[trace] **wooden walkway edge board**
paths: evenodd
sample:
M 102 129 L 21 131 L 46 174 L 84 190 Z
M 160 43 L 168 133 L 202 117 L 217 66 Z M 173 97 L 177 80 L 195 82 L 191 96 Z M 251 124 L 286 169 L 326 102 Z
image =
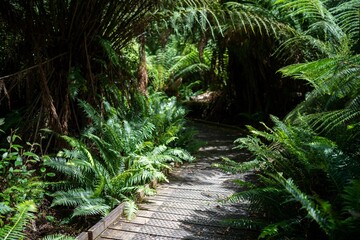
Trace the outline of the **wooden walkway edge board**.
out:
M 197 138 L 206 140 L 207 144 L 196 153 L 197 162 L 193 163 L 185 163 L 180 167 L 176 166 L 167 174 L 170 182 L 158 185 L 156 181 L 149 182 L 149 187 L 156 188 L 157 194 L 153 196 L 145 196 L 145 192 L 138 192 L 136 199 L 138 203 L 137 217 L 129 221 L 122 215 L 124 204 L 121 204 L 106 217 L 92 227 L 85 233 L 80 234 L 76 239 L 81 240 L 175 240 L 179 239 L 206 240 L 253 240 L 257 238 L 253 233 L 238 227 L 231 227 L 223 223 L 225 219 L 248 218 L 247 202 L 235 203 L 223 201 L 240 189 L 232 181 L 238 179 L 245 179 L 246 174 L 231 174 L 212 167 L 214 163 L 220 162 L 222 157 L 227 157 L 237 161 L 241 161 L 248 157 L 245 153 L 233 155 L 233 141 L 242 133 L 239 129 L 229 128 L 222 128 L 216 125 L 206 125 L 202 123 L 193 123 L 200 131 Z
M 124 207 L 124 203 L 122 203 L 114 209 L 105 217 L 97 223 L 86 232 L 83 232 L 76 237 L 77 240 L 93 240 L 96 238 L 105 230 L 112 224 L 114 223 L 116 219 L 122 216 L 123 211 Z

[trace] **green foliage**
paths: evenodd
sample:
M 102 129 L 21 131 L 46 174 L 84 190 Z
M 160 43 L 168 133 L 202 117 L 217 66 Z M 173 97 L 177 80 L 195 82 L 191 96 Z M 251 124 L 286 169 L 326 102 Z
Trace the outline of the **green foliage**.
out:
M 21 139 L 14 130 L 10 136 L 6 137 L 6 142 L 0 150 L 0 180 L 2 184 L 0 187 L 0 239 L 24 239 L 25 235 L 24 231 L 29 221 L 36 218 L 34 214 L 37 210 L 37 206 L 41 204 L 46 192 L 46 183 L 41 180 L 45 177 L 55 176 L 42 165 L 47 156 L 38 156 L 35 152 L 39 144 L 34 144 L 26 143 L 26 145 L 21 145 Z
M 165 46 L 156 51 L 154 55 L 150 55 L 147 59 L 147 67 L 152 87 L 157 91 L 166 90 L 172 91 L 172 95 L 177 95 L 182 84 L 191 84 L 192 82 L 203 78 L 205 73 L 209 71 L 210 67 L 210 61 L 211 53 L 210 49 L 205 49 L 200 55 L 199 51 L 194 44 L 184 43 L 186 41 L 181 38 L 175 38 L 173 35 Z
M 10 223 L 0 227 L 0 238 L 4 240 L 14 240 L 23 239 L 25 238 L 24 229 L 29 222 L 30 220 L 35 218 L 34 214 L 37 210 L 36 206 L 34 202 L 30 200 L 19 203 L 15 206 L 16 211 L 14 215 L 10 220 L 11 221 Z
M 124 207 L 124 214 L 127 218 L 129 220 L 133 219 L 136 215 L 136 212 L 138 209 L 135 202 L 130 200 L 128 201 L 126 201 Z
M 358 231 L 354 226 L 360 222 L 357 216 L 358 210 L 358 201 L 349 199 L 355 199 L 360 177 L 360 164 L 353 156 L 340 149 L 334 141 L 318 136 L 308 127 L 286 124 L 276 118 L 272 118 L 276 126 L 266 131 L 260 131 L 249 127 L 252 136 L 236 140 L 240 148 L 246 148 L 254 153 L 256 160 L 240 164 L 228 160 L 230 167 L 236 171 L 246 170 L 250 167 L 256 169 L 259 179 L 259 183 L 255 185 L 244 184 L 240 183 L 246 190 L 236 193 L 227 200 L 231 202 L 250 201 L 250 211 L 268 216 L 261 220 L 269 224 L 263 228 L 260 237 L 268 238 L 286 236 L 316 236 L 316 232 L 309 232 L 306 228 L 316 222 L 319 228 L 331 239 L 347 239 L 357 235 Z
M 56 183 L 56 187 L 61 189 L 52 194 L 54 198 L 52 206 L 63 206 L 75 209 L 71 217 L 93 215 L 105 215 L 116 205 L 125 200 L 130 204 L 127 213 L 129 217 L 133 216 L 135 208 L 131 200 L 135 195 L 136 191 L 152 180 L 167 181 L 166 176 L 162 173 L 163 169 L 169 168 L 169 163 L 173 162 L 192 161 L 193 157 L 177 143 L 178 136 L 184 127 L 184 117 L 186 112 L 177 104 L 174 98 L 168 99 L 157 93 L 150 94 L 147 98 L 141 95 L 135 95 L 131 106 L 119 93 L 115 92 L 113 99 L 116 107 L 104 99 L 102 112 L 100 112 L 85 102 L 79 103 L 92 122 L 79 139 L 63 135 L 62 138 L 73 148 L 69 150 L 65 149 L 45 164 L 66 176 L 66 180 Z M 137 107 L 140 111 L 134 111 L 133 106 Z
M 260 238 L 272 239 L 289 238 L 316 239 L 320 238 L 335 239 L 355 239 L 359 232 L 359 204 L 358 199 L 360 172 L 358 133 L 359 135 L 359 103 L 360 89 L 358 84 L 359 72 L 359 58 L 358 54 L 359 34 L 355 29 L 359 29 L 358 12 L 359 6 L 358 1 L 342 1 L 338 3 L 334 1 L 278 0 L 273 7 L 283 14 L 294 30 L 294 37 L 284 42 L 279 51 L 297 45 L 294 53 L 309 53 L 298 58 L 312 61 L 283 67 L 280 71 L 284 76 L 304 80 L 311 84 L 314 90 L 310 92 L 304 102 L 300 104 L 282 121 L 272 116 L 274 127 L 270 128 L 264 125 L 264 131 L 249 127 L 251 135 L 237 140 L 238 148 L 245 148 L 254 154 L 254 159 L 244 163 L 239 163 L 226 159 L 225 164 L 219 166 L 227 171 L 241 172 L 252 168 L 258 177 L 256 184 L 247 184 L 241 181 L 236 182 L 245 190 L 232 195 L 227 201 L 237 202 L 246 200 L 250 202 L 250 211 L 255 212 L 255 216 L 262 216 L 252 222 L 263 222 Z M 240 223 L 251 228 L 253 223 L 247 223 L 240 219 Z M 308 48 L 302 50 L 301 46 Z
M 55 234 L 57 235 L 50 235 L 43 238 L 40 239 L 42 240 L 76 240 L 76 238 L 72 237 L 59 234 Z

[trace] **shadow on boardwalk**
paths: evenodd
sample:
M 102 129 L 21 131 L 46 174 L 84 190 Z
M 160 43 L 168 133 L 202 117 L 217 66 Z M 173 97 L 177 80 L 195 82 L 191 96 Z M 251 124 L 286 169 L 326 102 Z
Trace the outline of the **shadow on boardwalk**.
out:
M 158 195 L 145 198 L 144 202 L 140 204 L 140 209 L 135 220 L 127 221 L 121 218 L 107 228 L 97 239 L 202 239 L 256 239 L 254 232 L 231 228 L 223 225 L 221 221 L 231 218 L 246 217 L 245 204 L 223 204 L 219 201 L 235 192 L 236 188 L 232 180 L 245 178 L 247 174 L 237 175 L 225 173 L 213 168 L 211 164 L 220 161 L 223 156 L 240 161 L 247 157 L 246 153 L 234 149 L 233 141 L 244 133 L 239 130 L 198 123 L 193 124 L 199 131 L 198 138 L 208 143 L 196 153 L 197 162 L 185 164 L 180 168 L 175 169 L 169 176 L 170 183 L 161 185 L 157 190 Z

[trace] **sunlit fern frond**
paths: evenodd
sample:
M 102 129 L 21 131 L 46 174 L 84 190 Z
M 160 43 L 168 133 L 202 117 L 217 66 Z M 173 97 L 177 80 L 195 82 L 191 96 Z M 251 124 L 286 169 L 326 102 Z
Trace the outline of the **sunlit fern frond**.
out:
M 94 192 L 92 190 L 76 189 L 72 189 L 67 191 L 58 191 L 51 195 L 54 197 L 51 207 L 52 206 L 62 206 L 73 207 L 74 211 L 72 217 L 80 216 L 95 215 L 106 215 L 112 207 L 105 203 L 105 199 L 96 197 Z
M 280 22 L 268 11 L 254 4 L 250 4 L 234 2 L 228 2 L 224 4 L 224 11 L 219 14 L 224 14 L 221 19 L 225 19 L 226 23 L 224 24 L 223 31 L 230 33 L 235 31 L 239 32 L 243 32 L 247 35 L 252 34 L 256 35 L 259 34 L 265 36 L 276 36 L 282 30 L 288 31 L 291 29 L 284 24 Z
M 202 5 L 196 6 L 187 6 L 185 7 L 181 6 L 174 9 L 162 12 L 162 20 L 161 24 L 166 28 L 171 29 L 178 35 L 188 35 L 193 34 L 195 29 L 204 32 L 209 31 L 214 37 L 216 32 L 221 32 L 221 28 L 220 21 L 217 15 L 215 10 L 208 5 Z M 217 2 L 211 5 L 217 6 Z
M 259 168 L 260 162 L 260 161 L 256 159 L 249 161 L 240 163 L 232 160 L 228 158 L 224 157 L 222 158 L 223 162 L 219 164 L 220 163 L 214 164 L 211 166 L 219 168 L 222 170 L 226 172 L 237 173 L 242 173 L 247 172 L 256 168 Z
M 129 199 L 130 200 L 125 201 L 124 209 L 123 211 L 125 212 L 123 212 L 127 219 L 129 220 L 133 219 L 136 215 L 137 210 L 138 212 L 138 207 L 137 207 L 135 202 Z
M 182 77 L 191 74 L 195 74 L 195 73 L 209 70 L 210 66 L 204 63 L 201 63 L 201 61 L 199 57 L 199 54 L 197 50 L 193 49 L 192 51 L 184 55 L 174 57 L 174 64 L 168 70 L 170 74 L 171 78 L 170 81 L 174 81 L 180 77 Z
M 342 52 L 348 52 L 348 41 L 345 40 L 347 37 L 343 30 L 338 24 L 336 20 L 336 16 L 333 15 L 323 0 L 277 0 L 275 4 L 281 13 L 291 19 L 294 23 L 292 24 L 296 31 L 292 31 L 293 35 L 282 43 L 280 48 L 277 51 L 281 56 L 286 58 L 286 53 L 290 53 L 291 57 L 297 58 L 301 57 L 300 61 L 308 61 L 322 57 L 333 56 Z M 291 48 L 296 45 L 296 49 Z
M 290 76 L 297 79 L 304 79 L 312 84 L 320 94 L 330 94 L 338 97 L 351 96 L 357 93 L 360 87 L 359 81 L 360 65 L 360 55 L 355 55 L 353 56 L 341 56 L 330 58 L 321 59 L 313 62 L 290 65 L 279 70 L 284 76 Z
M 57 158 L 52 158 L 49 160 L 45 162 L 45 166 L 47 166 L 63 174 L 69 178 L 70 179 L 74 180 L 73 184 L 77 185 L 78 184 L 86 184 L 90 182 L 90 180 L 92 180 L 94 175 L 92 174 L 94 169 L 92 167 L 89 163 L 80 159 L 67 159 L 59 157 L 55 157 Z M 66 185 L 67 182 L 62 182 L 65 184 L 59 184 L 62 185 Z M 72 184 L 68 185 L 71 186 Z
M 322 59 L 317 61 L 307 63 L 291 65 L 280 70 L 285 76 L 290 76 L 294 78 L 303 79 L 312 84 L 315 88 L 306 100 L 295 109 L 289 116 L 291 118 L 298 112 L 303 115 L 319 131 L 331 131 L 340 125 L 347 126 L 358 123 L 359 115 L 359 99 L 358 94 L 360 90 L 359 78 L 360 74 L 360 55 L 342 56 L 331 58 Z
M 85 190 L 81 188 L 77 188 L 79 189 L 73 189 L 66 191 L 58 191 L 52 194 L 53 195 L 54 199 L 51 206 L 62 206 L 75 207 L 84 204 L 88 203 L 92 197 L 94 193 L 93 191 L 89 190 Z M 97 201 L 103 201 L 99 199 L 98 199 Z
M 95 201 L 89 201 L 88 203 L 84 203 L 76 207 L 73 212 L 72 217 L 83 216 L 87 216 L 96 215 L 105 216 L 110 213 L 111 208 L 110 206 L 104 203 Z
M 249 202 L 253 203 L 257 202 L 258 203 L 263 202 L 270 201 L 274 203 L 278 201 L 279 200 L 272 197 L 273 194 L 278 195 L 278 194 L 283 192 L 283 191 L 277 188 L 273 187 L 267 187 L 263 188 L 258 188 L 250 189 L 248 190 L 235 193 L 225 200 L 232 203 Z
M 224 225 L 239 229 L 245 229 L 257 231 L 264 228 L 265 224 L 265 223 L 259 220 L 252 219 L 246 218 L 238 218 L 234 219 L 226 219 L 221 222 L 224 224 Z
M 34 213 L 38 211 L 34 202 L 30 200 L 17 204 L 16 209 L 15 215 L 11 218 L 11 223 L 4 226 L 0 228 L 0 239 L 5 240 L 13 240 L 24 239 L 25 235 L 24 231 L 26 226 L 29 222 L 30 220 L 35 218 L 35 217 Z
M 336 42 L 339 43 L 344 34 L 342 30 L 336 23 L 336 19 L 331 13 L 325 3 L 321 0 L 277 0 L 275 4 L 277 4 L 280 10 L 299 21 L 309 21 L 310 23 L 307 29 L 302 29 L 303 31 L 307 31 L 310 35 L 315 34 L 321 34 L 321 37 L 325 37 L 334 43 Z
M 339 5 L 331 9 L 330 10 L 335 17 L 337 22 L 342 29 L 351 37 L 356 39 L 359 40 L 360 36 L 360 2 L 356 0 L 352 0 L 348 1 L 345 1 Z

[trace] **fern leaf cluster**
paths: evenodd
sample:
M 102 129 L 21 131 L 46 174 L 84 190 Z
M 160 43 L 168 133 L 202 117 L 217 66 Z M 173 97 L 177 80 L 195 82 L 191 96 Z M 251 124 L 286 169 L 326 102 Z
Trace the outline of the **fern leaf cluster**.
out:
M 4 240 L 14 240 L 21 239 L 25 238 L 24 229 L 29 222 L 30 220 L 35 218 L 34 214 L 37 210 L 36 206 L 34 202 L 30 200 L 29 200 L 18 204 L 15 208 L 15 214 L 11 219 L 11 224 L 7 224 L 1 227 L 0 230 L 0 238 Z
M 117 107 L 105 99 L 103 111 L 97 110 L 85 102 L 80 101 L 80 105 L 91 119 L 92 123 L 79 138 L 61 136 L 73 148 L 63 150 L 55 157 L 46 162 L 47 166 L 57 171 L 66 177 L 66 181 L 59 182 L 54 186 L 59 190 L 52 194 L 53 200 L 52 206 L 62 206 L 73 209 L 72 217 L 92 215 L 105 215 L 118 203 L 126 200 L 129 205 L 126 209 L 130 218 L 134 214 L 135 206 L 131 201 L 138 189 L 142 189 L 144 185 L 155 179 L 159 181 L 168 181 L 162 170 L 169 167 L 169 163 L 174 162 L 190 161 L 194 159 L 190 153 L 176 144 L 179 134 L 184 128 L 186 111 L 176 103 L 174 98 L 169 99 L 160 94 L 156 93 L 149 95 L 147 99 L 143 96 L 135 95 L 132 104 L 136 104 L 140 111 L 136 112 L 129 106 L 127 101 L 118 93 L 114 93 L 114 99 Z M 153 192 L 146 190 L 149 194 Z

